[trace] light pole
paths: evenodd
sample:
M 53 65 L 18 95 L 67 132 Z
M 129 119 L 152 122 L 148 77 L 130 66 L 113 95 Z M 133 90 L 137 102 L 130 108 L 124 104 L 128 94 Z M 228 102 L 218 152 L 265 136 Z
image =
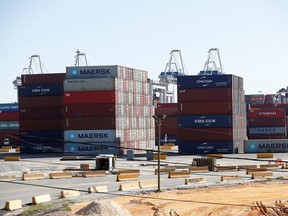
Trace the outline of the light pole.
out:
M 157 151 L 158 159 L 158 165 L 157 169 L 158 173 L 157 178 L 158 176 L 158 192 L 162 191 L 161 190 L 160 183 L 160 150 L 161 134 L 161 124 L 163 120 L 166 116 L 164 113 L 163 116 L 159 117 L 155 115 L 153 115 L 153 117 L 155 120 L 156 124 L 158 124 L 158 153 Z

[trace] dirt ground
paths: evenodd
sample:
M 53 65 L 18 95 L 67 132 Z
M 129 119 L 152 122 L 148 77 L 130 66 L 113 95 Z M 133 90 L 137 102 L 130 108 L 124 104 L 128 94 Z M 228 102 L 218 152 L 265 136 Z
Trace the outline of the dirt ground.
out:
M 136 216 L 209 216 L 258 216 L 262 215 L 277 216 L 288 215 L 288 182 L 283 181 L 279 183 L 264 182 L 241 184 L 230 186 L 217 186 L 195 189 L 186 190 L 168 191 L 146 195 L 137 197 L 119 197 L 114 199 L 115 202 L 119 204 L 125 209 L 129 211 L 131 215 Z

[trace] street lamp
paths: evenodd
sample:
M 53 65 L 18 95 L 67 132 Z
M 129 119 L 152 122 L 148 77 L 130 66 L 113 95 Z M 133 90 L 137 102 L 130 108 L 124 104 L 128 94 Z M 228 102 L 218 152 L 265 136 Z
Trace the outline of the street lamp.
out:
M 161 190 L 160 185 L 160 150 L 161 134 L 161 124 L 164 118 L 166 118 L 166 115 L 164 114 L 160 117 L 159 117 L 155 115 L 153 115 L 153 117 L 155 120 L 156 124 L 158 124 L 158 153 L 157 151 L 158 159 L 158 165 L 157 169 L 158 173 L 158 192 L 162 191 Z

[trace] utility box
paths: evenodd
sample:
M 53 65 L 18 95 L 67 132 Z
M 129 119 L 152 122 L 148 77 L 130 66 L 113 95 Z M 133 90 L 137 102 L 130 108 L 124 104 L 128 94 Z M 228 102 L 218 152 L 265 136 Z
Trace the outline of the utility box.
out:
M 101 170 L 112 171 L 115 167 L 115 156 L 113 155 L 98 155 L 100 156 L 96 156 L 95 161 L 95 169 L 97 170 Z

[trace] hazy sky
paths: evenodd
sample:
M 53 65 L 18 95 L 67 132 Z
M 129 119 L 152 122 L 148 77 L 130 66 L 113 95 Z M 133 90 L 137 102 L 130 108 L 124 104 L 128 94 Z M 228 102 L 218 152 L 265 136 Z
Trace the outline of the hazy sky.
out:
M 288 0 L 155 0 L 109 0 L 105 1 L 91 0 L 0 0 L 0 63 L 2 77 L 0 81 L 1 92 L 0 103 L 17 101 L 17 92 L 13 87 L 12 82 L 17 76 L 21 76 L 23 68 L 28 67 L 30 55 L 40 55 L 44 68 L 44 72 L 65 72 L 65 68 L 74 64 L 76 49 L 86 54 L 89 65 L 121 65 L 149 71 L 148 76 L 152 79 L 158 80 L 159 73 L 164 70 L 171 50 L 180 48 L 187 74 L 195 75 L 202 69 L 207 58 L 207 51 L 211 48 L 219 48 L 222 62 L 225 73 L 239 76 L 244 78 L 244 88 L 246 94 L 252 94 L 261 91 L 265 93 L 274 93 L 279 89 L 287 86 L 288 38 Z

